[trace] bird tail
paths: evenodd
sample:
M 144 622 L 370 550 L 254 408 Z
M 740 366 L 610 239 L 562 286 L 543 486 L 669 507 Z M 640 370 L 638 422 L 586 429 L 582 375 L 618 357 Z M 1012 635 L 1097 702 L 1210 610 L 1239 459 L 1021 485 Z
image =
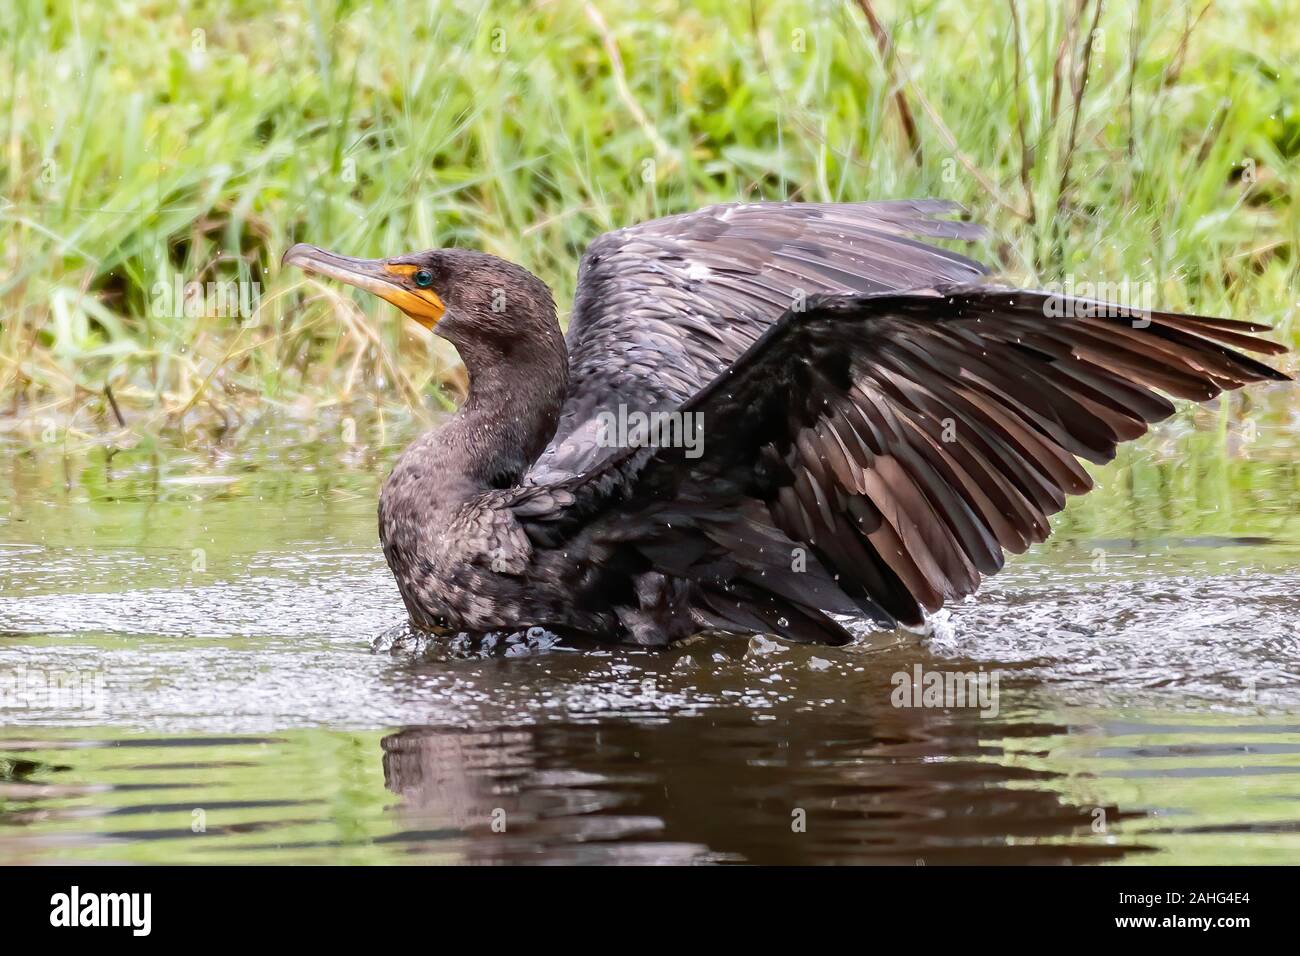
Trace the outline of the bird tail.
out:
M 701 625 L 733 633 L 775 635 L 795 643 L 842 646 L 853 641 L 856 636 L 822 611 L 796 604 L 764 590 L 747 585 L 734 583 L 724 590 L 721 586 L 700 588 L 694 610 Z

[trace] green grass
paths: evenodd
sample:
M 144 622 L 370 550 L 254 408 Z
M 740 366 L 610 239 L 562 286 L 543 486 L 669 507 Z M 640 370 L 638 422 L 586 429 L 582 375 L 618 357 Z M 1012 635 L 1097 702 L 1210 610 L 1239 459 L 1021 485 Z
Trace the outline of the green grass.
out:
M 53 3 L 11 0 L 0 9 L 0 147 L 4 182 L 0 224 L 0 411 L 18 419 L 114 428 L 107 385 L 135 435 L 211 422 L 234 432 L 261 409 L 287 406 L 306 417 L 337 404 L 432 405 L 459 387 L 454 355 L 382 304 L 278 272 L 281 251 L 299 239 L 365 256 L 452 244 L 483 248 L 534 269 L 568 301 L 578 256 L 598 232 L 721 199 L 790 197 L 815 201 L 939 195 L 960 201 L 998 237 L 977 252 L 1019 281 L 1149 281 L 1159 306 L 1259 318 L 1296 343 L 1300 93 L 1294 0 L 1217 3 L 1198 20 L 1202 3 L 1107 3 L 1093 32 L 1091 2 L 1073 27 L 1069 4 L 905 2 L 875 4 L 899 55 L 884 59 L 857 2 L 666 3 L 659 0 L 597 0 L 597 19 L 579 2 L 393 3 L 196 0 L 185 13 L 160 0 Z M 181 277 L 260 282 L 261 307 L 249 318 L 154 315 L 153 286 Z M 898 83 L 916 128 L 921 156 L 912 156 L 894 92 Z

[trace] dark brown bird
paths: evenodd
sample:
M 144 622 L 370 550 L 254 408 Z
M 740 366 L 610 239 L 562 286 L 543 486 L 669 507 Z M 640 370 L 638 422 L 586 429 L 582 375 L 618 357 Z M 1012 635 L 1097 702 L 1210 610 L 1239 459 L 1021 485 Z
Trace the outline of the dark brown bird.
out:
M 1168 396 L 1203 401 L 1251 382 L 1287 380 L 1287 376 L 1237 350 L 1276 354 L 1286 348 L 1253 335 L 1268 327 L 1242 321 L 1158 312 L 1134 313 L 1111 304 L 984 284 L 982 264 L 914 238 L 975 239 L 978 227 L 941 218 L 956 207 L 936 201 L 841 204 L 762 203 L 719 205 L 605 234 L 586 251 L 566 338 L 547 285 L 517 265 L 477 252 L 447 248 L 377 260 L 354 260 L 299 243 L 283 262 L 372 291 L 456 346 L 470 375 L 469 397 L 451 422 L 415 441 L 399 459 L 382 491 L 378 518 L 383 548 L 413 622 L 426 629 L 483 632 L 532 626 L 644 645 L 662 645 L 708 628 L 840 645 L 853 637 L 832 615 L 864 615 L 885 626 L 921 624 L 924 613 L 975 591 L 981 579 L 1049 533 L 1048 517 L 1093 484 L 1078 458 L 1100 463 L 1175 410 Z

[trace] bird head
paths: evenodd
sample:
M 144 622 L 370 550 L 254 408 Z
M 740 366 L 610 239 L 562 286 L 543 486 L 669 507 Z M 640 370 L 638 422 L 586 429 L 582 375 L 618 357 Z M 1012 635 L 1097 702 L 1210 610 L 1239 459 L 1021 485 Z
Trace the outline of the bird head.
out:
M 458 345 L 469 340 L 499 343 L 508 352 L 507 344 L 540 323 L 555 324 L 554 302 L 546 285 L 522 267 L 486 253 L 459 249 L 437 249 L 380 259 L 353 258 L 299 242 L 285 252 L 281 264 L 297 266 L 307 272 L 341 281 L 383 298 L 419 324 Z

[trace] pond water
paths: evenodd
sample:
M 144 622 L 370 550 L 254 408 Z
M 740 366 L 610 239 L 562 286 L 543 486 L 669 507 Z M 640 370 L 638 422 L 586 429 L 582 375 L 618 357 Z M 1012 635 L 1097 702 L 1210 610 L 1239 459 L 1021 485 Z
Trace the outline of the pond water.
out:
M 254 427 L 229 448 L 150 442 L 112 455 L 91 440 L 73 447 L 27 446 L 15 432 L 0 448 L 0 862 L 375 863 L 507 862 L 1290 863 L 1300 859 L 1300 435 L 1291 390 L 1279 389 L 1247 410 L 1262 424 L 1243 431 L 1240 403 L 1185 414 L 1097 473 L 1102 488 L 1055 520 L 1059 534 L 934 621 L 929 634 L 874 634 L 845 649 L 791 647 L 763 640 L 699 638 L 666 652 L 567 646 L 531 639 L 484 648 L 419 646 L 401 626 L 402 608 L 376 542 L 377 485 L 410 429 L 363 427 L 366 447 L 306 435 L 300 422 Z M 967 706 L 923 706 L 932 674 L 972 676 Z

